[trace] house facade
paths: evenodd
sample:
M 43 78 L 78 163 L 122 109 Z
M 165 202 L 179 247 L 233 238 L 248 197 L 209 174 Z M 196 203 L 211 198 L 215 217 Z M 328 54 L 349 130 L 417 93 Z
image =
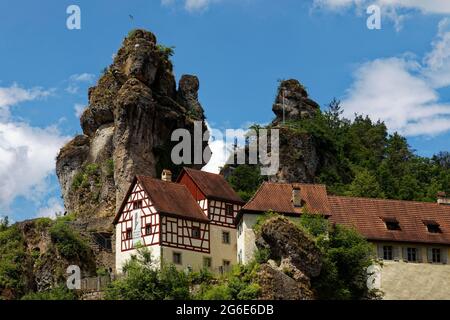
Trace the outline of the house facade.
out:
M 222 272 L 226 272 L 233 265 L 237 264 L 237 245 L 236 218 L 244 203 L 234 190 L 231 187 L 222 175 L 215 174 L 188 168 L 184 168 L 178 177 L 177 182 L 187 187 L 210 222 L 211 240 L 212 251 L 216 253 L 221 253 L 212 257 L 212 269 Z
M 186 187 L 182 185 L 167 181 L 159 180 L 143 176 L 136 176 L 133 181 L 121 206 L 114 220 L 116 237 L 115 246 L 116 272 L 121 273 L 125 264 L 141 245 L 149 248 L 156 264 L 160 264 L 164 261 L 172 263 L 181 268 L 201 268 L 211 254 L 210 223 Z
M 137 253 L 137 248 L 144 246 L 150 249 L 156 265 L 166 262 L 175 264 L 179 269 L 191 269 L 198 270 L 205 267 L 214 272 L 224 272 L 236 264 L 237 258 L 235 218 L 242 205 L 242 201 L 222 176 L 190 169 L 183 169 L 176 183 L 171 181 L 171 172 L 164 169 L 161 180 L 143 176 L 135 176 L 114 220 L 116 238 L 115 247 L 116 272 L 120 274 L 127 260 Z

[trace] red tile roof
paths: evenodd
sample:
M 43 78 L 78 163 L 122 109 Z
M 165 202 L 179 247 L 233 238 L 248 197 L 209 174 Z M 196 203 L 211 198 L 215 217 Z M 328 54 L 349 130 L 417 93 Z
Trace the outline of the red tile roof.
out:
M 330 196 L 328 197 L 332 212 L 331 221 L 336 223 L 354 227 L 368 240 L 376 240 L 406 242 L 433 243 L 441 243 L 450 244 L 450 206 L 441 205 L 434 203 L 392 200 Z M 439 224 L 442 233 L 429 233 L 426 224 L 432 222 Z M 401 230 L 388 230 L 384 221 L 398 221 Z
M 301 208 L 295 208 L 292 202 L 292 193 L 294 187 L 300 187 L 300 196 L 306 206 L 306 210 L 311 213 L 326 215 L 330 215 L 331 213 L 327 195 L 326 188 L 324 185 L 309 184 L 289 184 L 264 182 L 252 198 L 242 209 L 245 212 L 266 212 L 270 210 L 283 214 L 298 215 L 302 212 Z
M 134 180 L 130 188 L 138 181 L 151 200 L 156 210 L 160 213 L 183 218 L 188 219 L 207 222 L 209 221 L 185 185 L 160 180 L 145 176 L 137 176 Z M 117 223 L 124 205 L 128 198 L 129 191 L 123 202 L 123 203 L 116 216 L 114 223 Z
M 207 198 L 211 198 L 219 200 L 222 200 L 239 203 L 244 203 L 240 197 L 233 189 L 225 179 L 222 175 L 207 172 L 193 169 L 185 167 L 179 177 L 177 181 L 179 181 L 184 171 L 190 177 L 201 191 Z

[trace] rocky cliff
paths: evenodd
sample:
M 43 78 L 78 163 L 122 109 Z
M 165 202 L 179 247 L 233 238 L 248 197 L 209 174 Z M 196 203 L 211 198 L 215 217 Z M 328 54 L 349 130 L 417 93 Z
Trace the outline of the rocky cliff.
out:
M 57 158 L 56 169 L 64 200 L 66 211 L 76 213 L 78 217 L 109 217 L 113 215 L 117 206 L 122 200 L 128 186 L 134 175 L 141 174 L 155 177 L 159 175 L 163 168 L 168 167 L 177 172 L 169 158 L 173 143 L 170 140 L 173 129 L 184 128 L 193 132 L 194 121 L 203 121 L 203 130 L 206 130 L 204 112 L 198 100 L 199 80 L 193 75 L 182 75 L 177 87 L 170 58 L 173 49 L 157 44 L 156 38 L 152 33 L 142 30 L 133 30 L 125 39 L 112 64 L 105 69 L 96 86 L 89 89 L 89 104 L 83 113 L 80 120 L 83 134 L 76 137 L 62 148 Z
M 299 182 L 310 183 L 314 182 L 319 165 L 319 157 L 317 151 L 315 142 L 311 134 L 292 129 L 291 124 L 304 119 L 310 118 L 320 111 L 320 106 L 308 97 L 308 93 L 304 87 L 298 80 L 290 79 L 281 82 L 272 109 L 275 114 L 275 118 L 269 127 L 279 129 L 280 131 L 280 147 L 279 151 L 280 159 L 280 167 L 275 175 L 269 178 L 271 181 L 276 182 L 288 183 Z
M 257 233 L 256 244 L 260 250 L 268 250 L 269 254 L 269 258 L 268 262 L 261 265 L 258 275 L 258 282 L 261 287 L 261 299 L 302 300 L 307 300 L 314 299 L 314 294 L 310 279 L 319 276 L 322 265 L 321 254 L 320 250 L 312 239 L 286 218 L 279 216 L 268 219 Z

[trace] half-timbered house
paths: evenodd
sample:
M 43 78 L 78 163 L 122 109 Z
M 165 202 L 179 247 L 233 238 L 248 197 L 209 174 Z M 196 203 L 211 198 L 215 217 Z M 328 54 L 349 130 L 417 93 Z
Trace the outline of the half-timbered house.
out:
M 237 244 L 236 221 L 237 215 L 244 203 L 237 193 L 232 188 L 222 175 L 192 169 L 188 168 L 184 168 L 178 177 L 177 182 L 186 186 L 193 196 L 210 222 L 212 261 L 212 268 L 226 271 L 230 266 L 237 263 Z
M 116 234 L 116 272 L 120 274 L 125 263 L 140 245 L 150 249 L 156 265 L 166 262 L 173 263 L 181 268 L 201 268 L 211 260 L 211 247 L 210 224 L 208 219 L 185 185 L 138 175 L 133 181 L 115 217 L 114 222 Z

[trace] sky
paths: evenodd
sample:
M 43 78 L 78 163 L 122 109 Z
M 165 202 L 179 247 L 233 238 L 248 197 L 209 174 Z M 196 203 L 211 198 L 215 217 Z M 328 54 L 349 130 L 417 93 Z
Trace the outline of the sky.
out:
M 279 79 L 295 78 L 305 85 L 311 97 L 324 108 L 335 97 L 342 101 L 346 117 L 352 118 L 355 113 L 369 115 L 372 119 L 385 121 L 390 132 L 397 131 L 406 136 L 411 146 L 421 156 L 431 156 L 440 151 L 450 151 L 450 1 L 438 0 L 199 0 L 85 0 L 81 1 L 47 0 L 35 1 L 1 0 L 0 9 L 0 216 L 8 216 L 14 221 L 53 215 L 64 210 L 55 169 L 55 158 L 61 146 L 75 135 L 81 133 L 78 117 L 87 104 L 87 89 L 94 85 L 102 70 L 112 62 L 112 57 L 129 31 L 135 28 L 145 28 L 155 33 L 160 43 L 175 47 L 174 70 L 177 80 L 184 74 L 196 74 L 200 80 L 199 99 L 204 107 L 209 127 L 217 129 L 244 128 L 253 123 L 269 123 L 273 117 L 271 109 Z M 69 30 L 66 23 L 69 16 L 66 10 L 71 4 L 80 7 L 81 29 Z M 381 29 L 369 29 L 367 8 L 374 4 L 380 9 Z M 216 156 L 207 168 L 214 171 L 224 158 L 220 156 L 223 144 L 213 146 Z

